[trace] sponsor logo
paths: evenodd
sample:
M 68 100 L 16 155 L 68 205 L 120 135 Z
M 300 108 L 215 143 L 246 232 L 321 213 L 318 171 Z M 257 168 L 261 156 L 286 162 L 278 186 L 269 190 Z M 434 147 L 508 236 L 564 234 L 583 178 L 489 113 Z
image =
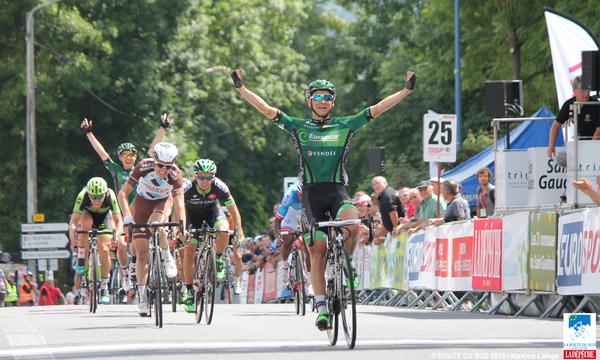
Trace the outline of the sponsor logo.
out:
M 335 142 L 339 141 L 341 135 L 337 134 L 320 135 L 312 133 L 311 133 L 308 135 L 308 139 L 312 141 L 329 142 Z
M 582 251 L 581 251 L 583 244 L 583 221 L 563 224 L 562 234 L 559 240 L 559 253 L 557 279 L 557 286 L 577 286 L 581 285 L 582 271 Z
M 208 197 L 209 199 L 213 200 L 217 198 L 217 195 L 215 194 L 209 194 Z
M 337 154 L 337 152 L 333 150 L 325 151 L 316 151 L 308 150 L 307 152 L 307 156 L 310 157 L 329 157 L 336 156 Z
M 572 314 L 574 313 L 565 313 L 563 316 L 563 351 L 564 359 L 596 359 L 596 314 L 584 313 Z

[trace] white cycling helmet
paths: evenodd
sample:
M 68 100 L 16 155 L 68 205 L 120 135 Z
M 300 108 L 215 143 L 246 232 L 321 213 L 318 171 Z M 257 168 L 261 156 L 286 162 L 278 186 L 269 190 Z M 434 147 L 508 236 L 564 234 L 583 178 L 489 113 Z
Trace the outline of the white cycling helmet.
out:
M 178 156 L 179 152 L 176 146 L 170 143 L 165 142 L 161 142 L 156 144 L 154 148 L 154 159 L 159 162 L 164 163 L 174 163 Z

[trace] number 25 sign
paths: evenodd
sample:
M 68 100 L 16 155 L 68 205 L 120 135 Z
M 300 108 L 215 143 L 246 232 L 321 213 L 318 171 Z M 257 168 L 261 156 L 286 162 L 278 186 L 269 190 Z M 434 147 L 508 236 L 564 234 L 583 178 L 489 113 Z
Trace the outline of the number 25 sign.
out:
M 457 126 L 456 121 L 456 115 L 430 114 L 425 114 L 423 124 L 423 158 L 425 162 L 456 162 L 456 130 Z

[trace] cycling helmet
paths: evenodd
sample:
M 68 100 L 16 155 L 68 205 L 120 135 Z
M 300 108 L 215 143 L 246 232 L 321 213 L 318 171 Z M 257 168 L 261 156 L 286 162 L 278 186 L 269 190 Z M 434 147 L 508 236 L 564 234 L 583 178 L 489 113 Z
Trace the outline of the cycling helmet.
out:
M 164 163 L 174 163 L 178 156 L 179 152 L 176 146 L 170 143 L 164 142 L 160 142 L 154 146 L 154 160 Z
M 108 191 L 108 187 L 107 183 L 103 178 L 99 177 L 94 177 L 88 180 L 87 185 L 86 184 L 88 194 L 92 196 L 97 196 L 105 194 Z
M 194 162 L 193 169 L 195 173 L 197 173 L 201 172 L 206 173 L 216 174 L 217 170 L 217 166 L 216 166 L 215 162 L 209 159 L 201 159 Z
M 131 143 L 126 142 L 119 145 L 118 150 L 117 148 L 118 155 L 120 155 L 124 152 L 126 151 L 130 151 L 134 153 L 135 154 L 137 154 L 137 150 L 136 146 Z
M 327 80 L 323 79 L 319 79 L 310 83 L 308 88 L 307 95 L 308 96 L 312 95 L 312 93 L 318 90 L 325 90 L 329 92 L 334 95 L 336 94 L 336 89 L 334 85 L 334 84 Z

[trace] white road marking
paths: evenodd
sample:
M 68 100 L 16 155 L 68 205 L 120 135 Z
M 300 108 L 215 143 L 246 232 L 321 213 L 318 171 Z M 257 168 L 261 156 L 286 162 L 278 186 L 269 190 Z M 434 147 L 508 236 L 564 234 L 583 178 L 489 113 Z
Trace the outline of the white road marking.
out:
M 7 356 L 17 357 L 24 356 L 55 356 L 81 354 L 91 354 L 98 355 L 119 352 L 136 352 L 169 351 L 202 350 L 213 351 L 260 350 L 271 351 L 275 349 L 285 351 L 285 347 L 300 348 L 329 348 L 326 338 L 325 340 L 299 341 L 250 341 L 246 343 L 238 342 L 209 342 L 205 343 L 191 342 L 130 343 L 122 344 L 103 344 L 81 345 L 16 348 L 0 350 L 0 357 Z M 387 347 L 421 346 L 425 349 L 430 346 L 451 346 L 455 348 L 463 346 L 479 346 L 484 347 L 507 346 L 513 346 L 517 347 L 525 345 L 544 347 L 550 345 L 562 346 L 562 339 L 520 339 L 438 339 L 416 340 L 411 339 L 385 340 L 357 340 L 356 349 L 379 347 L 383 350 Z M 345 348 L 345 342 L 343 338 L 338 340 L 338 348 Z

